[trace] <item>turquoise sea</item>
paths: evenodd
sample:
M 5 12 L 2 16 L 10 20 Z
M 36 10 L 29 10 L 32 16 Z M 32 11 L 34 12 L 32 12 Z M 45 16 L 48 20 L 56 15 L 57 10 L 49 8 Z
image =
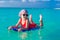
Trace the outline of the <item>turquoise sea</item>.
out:
M 60 40 L 60 10 L 47 8 L 0 8 L 0 40 Z M 21 9 L 26 9 L 28 12 L 28 14 L 32 14 L 33 15 L 32 18 L 33 16 L 33 21 L 37 24 L 39 24 L 39 15 L 42 14 L 43 16 L 43 24 L 44 24 L 43 28 L 38 30 L 34 30 L 23 32 L 7 31 L 9 30 L 7 28 L 12 25 L 15 25 L 17 22 L 19 18 L 18 13 L 19 15 L 20 10 L 23 10 Z

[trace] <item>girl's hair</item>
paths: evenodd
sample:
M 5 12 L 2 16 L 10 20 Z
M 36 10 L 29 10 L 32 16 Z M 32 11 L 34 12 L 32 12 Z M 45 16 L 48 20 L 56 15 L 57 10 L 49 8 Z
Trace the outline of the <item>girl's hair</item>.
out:
M 24 9 L 22 9 L 19 13 L 19 18 L 23 13 L 21 12 L 26 12 L 27 15 L 28 11 Z

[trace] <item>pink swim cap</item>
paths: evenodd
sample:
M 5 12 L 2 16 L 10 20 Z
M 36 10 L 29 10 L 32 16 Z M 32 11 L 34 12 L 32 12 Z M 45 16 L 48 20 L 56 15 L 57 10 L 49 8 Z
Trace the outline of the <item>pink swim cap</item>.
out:
M 19 12 L 19 18 L 20 16 L 21 18 L 22 14 L 27 14 L 28 13 L 27 10 L 24 9 Z

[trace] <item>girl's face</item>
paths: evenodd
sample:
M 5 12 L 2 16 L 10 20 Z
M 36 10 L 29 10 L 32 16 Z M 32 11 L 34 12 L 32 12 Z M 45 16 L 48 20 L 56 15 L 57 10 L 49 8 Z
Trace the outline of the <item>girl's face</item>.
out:
M 23 12 L 22 17 L 23 18 L 27 18 L 28 16 L 29 15 L 25 12 Z
M 28 14 L 23 14 L 23 18 L 27 18 L 28 16 Z

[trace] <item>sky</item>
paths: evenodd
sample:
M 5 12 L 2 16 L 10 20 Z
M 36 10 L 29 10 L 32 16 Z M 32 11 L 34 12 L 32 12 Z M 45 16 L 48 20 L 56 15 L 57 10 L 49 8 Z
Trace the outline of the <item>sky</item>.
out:
M 60 0 L 0 0 L 0 7 L 14 7 L 27 8 L 60 8 Z

